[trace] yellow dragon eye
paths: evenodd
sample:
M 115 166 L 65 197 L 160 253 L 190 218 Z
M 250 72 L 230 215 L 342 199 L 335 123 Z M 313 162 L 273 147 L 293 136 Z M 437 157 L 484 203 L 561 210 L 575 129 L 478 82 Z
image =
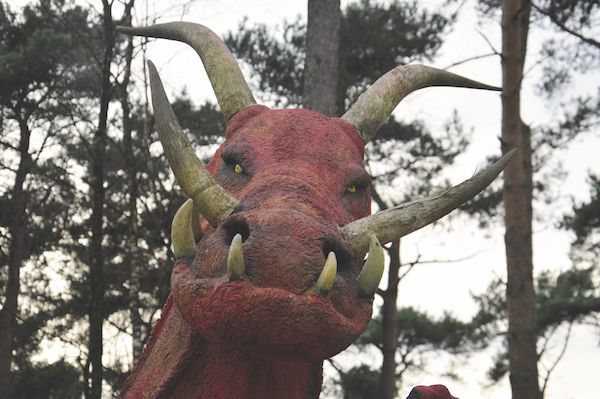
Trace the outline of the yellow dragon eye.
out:
M 239 174 L 243 172 L 243 167 L 241 165 L 237 164 L 235 164 L 234 169 L 235 173 Z
M 351 185 L 346 188 L 347 193 L 348 192 L 350 193 L 354 193 L 358 190 L 357 189 L 356 185 Z

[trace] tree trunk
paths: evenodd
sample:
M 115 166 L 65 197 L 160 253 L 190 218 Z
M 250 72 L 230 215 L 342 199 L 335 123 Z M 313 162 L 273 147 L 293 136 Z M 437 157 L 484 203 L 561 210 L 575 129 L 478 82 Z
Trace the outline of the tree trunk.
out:
M 338 67 L 338 57 L 340 14 L 340 0 L 308 0 L 308 13 L 306 55 L 304 74 L 304 107 L 317 111 L 329 116 L 334 116 L 336 112 L 336 91 Z
M 104 234 L 103 229 L 105 197 L 104 184 L 104 159 L 106 144 L 108 109 L 112 91 L 112 87 L 110 79 L 110 67 L 112 62 L 114 49 L 114 29 L 110 4 L 107 0 L 103 0 L 104 51 L 101 68 L 101 82 L 102 88 L 100 100 L 100 108 L 98 126 L 94 136 L 93 142 L 91 190 L 92 198 L 91 230 L 92 234 L 90 246 L 90 290 L 91 294 L 89 314 L 89 356 L 92 369 L 90 374 L 91 378 L 90 399 L 100 399 L 102 393 L 103 371 L 102 361 L 103 347 L 104 293 L 104 256 L 102 243 Z
M 20 132 L 19 153 L 20 159 L 10 201 L 12 220 L 9 230 L 11 241 L 8 258 L 8 276 L 5 291 L 5 300 L 0 311 L 0 399 L 4 399 L 7 397 L 11 376 L 13 342 L 17 327 L 18 297 L 20 286 L 20 269 L 25 259 L 26 245 L 26 208 L 27 200 L 24 188 L 24 182 L 32 167 L 32 161 L 29 151 L 29 146 L 31 133 L 25 119 L 18 117 Z
M 525 0 L 502 0 L 502 75 L 503 79 L 502 108 L 502 152 L 505 153 L 514 148 L 519 148 L 513 159 L 504 172 L 504 190 L 505 222 L 506 228 L 505 241 L 507 264 L 507 307 L 509 323 L 508 339 L 509 349 L 510 377 L 513 399 L 535 399 L 540 397 L 538 381 L 535 322 L 535 297 L 533 285 L 532 236 L 532 182 L 531 147 L 529 129 L 522 121 L 520 115 L 520 93 L 526 50 L 530 11 L 530 2 Z
M 399 277 L 399 271 L 401 263 L 400 254 L 400 240 L 393 242 L 388 252 L 390 259 L 388 274 L 388 286 L 386 290 L 383 294 L 382 321 L 382 345 L 383 359 L 380 384 L 381 396 L 382 399 L 392 399 L 396 397 L 396 370 L 397 364 L 395 359 L 397 347 L 397 304 Z

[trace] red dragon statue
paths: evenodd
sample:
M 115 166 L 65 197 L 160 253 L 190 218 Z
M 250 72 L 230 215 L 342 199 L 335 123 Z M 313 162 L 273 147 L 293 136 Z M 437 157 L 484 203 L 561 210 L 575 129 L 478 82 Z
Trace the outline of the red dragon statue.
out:
M 285 398 L 318 398 L 321 389 L 323 360 L 343 350 L 360 336 L 371 316 L 373 297 L 383 272 L 383 245 L 437 220 L 478 193 L 492 181 L 508 162 L 508 155 L 465 182 L 442 193 L 370 215 L 370 177 L 363 164 L 364 148 L 403 97 L 417 89 L 433 85 L 496 89 L 441 70 L 416 65 L 395 68 L 376 81 L 341 118 L 331 118 L 307 109 L 274 110 L 257 105 L 231 53 L 214 33 L 202 25 L 180 22 L 138 28 L 118 27 L 123 33 L 182 41 L 192 46 L 201 57 L 227 124 L 225 140 L 206 167 L 195 155 L 172 111 L 155 68 L 149 63 L 153 106 L 161 143 L 178 182 L 189 199 L 176 213 L 172 227 L 172 242 L 177 261 L 172 271 L 170 296 L 139 360 L 121 390 L 119 398 L 228 398 L 232 399 Z M 409 394 L 411 399 L 453 399 L 446 387 L 439 386 L 417 387 Z

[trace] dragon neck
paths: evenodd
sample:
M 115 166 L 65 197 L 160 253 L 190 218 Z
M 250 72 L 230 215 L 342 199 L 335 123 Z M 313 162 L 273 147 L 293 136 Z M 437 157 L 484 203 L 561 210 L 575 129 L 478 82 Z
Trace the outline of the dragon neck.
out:
M 154 327 L 148 342 L 133 371 L 123 386 L 119 398 L 127 399 L 134 398 L 212 398 L 251 399 L 266 398 L 315 399 L 319 397 L 322 381 L 322 362 L 314 363 L 266 359 L 215 343 L 209 342 L 197 334 L 193 333 L 180 314 L 170 296 L 165 306 L 160 320 Z

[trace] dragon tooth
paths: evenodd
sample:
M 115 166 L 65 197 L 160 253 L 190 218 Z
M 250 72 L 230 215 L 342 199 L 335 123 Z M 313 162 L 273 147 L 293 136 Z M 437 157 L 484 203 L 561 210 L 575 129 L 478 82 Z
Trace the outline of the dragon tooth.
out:
M 384 268 L 384 254 L 383 249 L 377 237 L 373 235 L 370 240 L 368 257 L 356 281 L 359 288 L 365 293 L 370 296 L 373 296 L 377 289 L 383 274 Z
M 192 226 L 193 204 L 192 200 L 188 199 L 178 210 L 173 218 L 171 232 L 171 239 L 174 253 L 176 258 L 193 257 L 197 250 L 197 245 L 194 238 L 194 234 Z
M 244 275 L 245 271 L 244 258 L 243 254 L 242 241 L 242 236 L 238 232 L 234 237 L 231 243 L 227 259 L 227 271 L 229 276 L 231 280 L 239 280 Z
M 318 291 L 322 293 L 327 293 L 331 288 L 334 282 L 335 277 L 337 272 L 337 261 L 335 253 L 332 250 L 328 255 L 328 256 L 322 271 L 315 285 Z

